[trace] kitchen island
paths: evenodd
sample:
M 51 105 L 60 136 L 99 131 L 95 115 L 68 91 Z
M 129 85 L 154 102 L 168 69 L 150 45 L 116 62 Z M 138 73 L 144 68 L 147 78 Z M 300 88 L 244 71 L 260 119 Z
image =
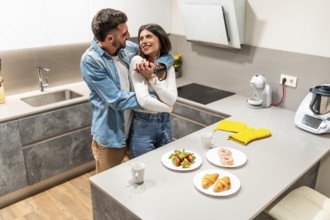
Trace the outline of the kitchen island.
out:
M 216 140 L 215 147 L 229 147 L 243 152 L 247 157 L 247 163 L 237 168 L 226 168 L 218 167 L 210 163 L 206 157 L 207 150 L 201 148 L 200 139 L 201 132 L 213 130 L 217 123 L 179 139 L 159 149 L 153 151 L 101 173 L 90 178 L 92 194 L 94 219 L 137 219 L 152 220 L 185 219 L 196 220 L 205 219 L 209 220 L 218 219 L 254 219 L 277 199 L 284 195 L 286 191 L 297 185 L 306 185 L 315 186 L 316 177 L 320 160 L 328 154 L 330 149 L 330 134 L 320 135 L 315 135 L 297 128 L 294 124 L 294 118 L 295 112 L 275 107 L 263 109 L 253 109 L 247 106 L 246 97 L 235 95 L 202 106 L 229 115 L 228 119 L 246 123 L 248 127 L 269 129 L 272 133 L 271 137 L 255 141 L 245 146 L 226 139 L 231 132 L 219 131 L 215 132 Z M 240 189 L 232 195 L 222 197 L 205 195 L 195 188 L 193 181 L 196 174 L 206 169 L 216 169 L 232 173 L 237 176 L 240 181 Z M 161 163 L 162 156 L 167 152 L 182 148 L 192 151 L 200 155 L 202 159 L 202 165 L 194 170 L 183 172 L 170 170 Z M 141 185 L 134 185 L 131 177 L 130 164 L 134 161 L 143 161 L 146 165 L 145 182 Z M 195 106 L 201 105 L 191 101 L 178 98 L 179 101 Z

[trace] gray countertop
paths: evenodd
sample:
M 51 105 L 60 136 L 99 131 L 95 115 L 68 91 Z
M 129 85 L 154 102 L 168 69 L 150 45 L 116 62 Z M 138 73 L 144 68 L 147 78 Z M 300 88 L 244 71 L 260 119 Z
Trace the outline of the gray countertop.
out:
M 264 109 L 252 109 L 247 106 L 246 97 L 234 95 L 204 106 L 187 100 L 179 99 L 192 105 L 201 106 L 230 115 L 229 119 L 246 123 L 248 127 L 269 129 L 272 133 L 271 137 L 252 142 L 246 146 L 241 145 L 233 141 L 227 139 L 229 132 L 216 131 L 216 147 L 230 147 L 241 151 L 247 155 L 247 162 L 244 166 L 236 168 L 225 168 L 217 167 L 208 162 L 206 156 L 207 150 L 202 149 L 200 143 L 200 133 L 204 131 L 212 131 L 217 123 L 184 137 L 165 146 L 108 170 L 90 178 L 91 183 L 135 215 L 144 220 L 180 219 L 172 216 L 181 216 L 185 219 L 252 219 L 268 206 L 297 180 L 318 162 L 330 151 L 330 134 L 322 135 L 315 135 L 302 130 L 294 126 L 294 112 L 276 107 Z M 203 194 L 194 187 L 193 179 L 196 174 L 207 169 L 217 169 L 231 172 L 239 178 L 242 187 L 236 194 L 226 197 L 214 197 Z M 198 153 L 203 159 L 202 165 L 198 169 L 187 172 L 179 172 L 170 170 L 162 165 L 161 157 L 169 151 L 183 148 Z M 141 161 L 146 164 L 145 183 L 139 186 L 132 184 L 130 168 L 129 164 L 134 161 Z M 183 84 L 178 80 L 178 85 Z
M 19 94 L 6 97 L 6 103 L 0 104 L 0 123 L 6 121 L 22 117 L 28 115 L 50 110 L 57 108 L 62 107 L 81 102 L 88 101 L 89 95 L 89 90 L 87 86 L 84 82 L 78 82 L 76 83 L 66 84 L 62 86 L 58 86 L 54 87 L 46 88 L 44 92 L 37 90 L 29 92 Z M 32 107 L 26 103 L 21 100 L 21 98 L 27 97 L 44 94 L 56 91 L 64 90 L 65 89 L 69 89 L 82 95 L 81 97 L 52 104 L 42 106 L 38 107 Z
M 167 220 L 178 215 L 184 215 L 184 219 L 206 219 L 210 220 L 222 218 L 235 219 L 252 219 L 279 196 L 308 170 L 318 162 L 330 151 L 330 134 L 316 135 L 303 131 L 294 125 L 294 112 L 276 107 L 264 109 L 252 109 L 247 106 L 246 98 L 239 95 L 234 95 L 207 105 L 200 104 L 179 98 L 177 99 L 191 105 L 214 110 L 229 116 L 229 119 L 244 122 L 250 127 L 257 128 L 268 128 L 272 133 L 271 137 L 256 141 L 244 146 L 227 139 L 229 132 L 216 131 L 216 147 L 224 146 L 239 150 L 246 154 L 248 161 L 244 166 L 232 169 L 217 167 L 209 163 L 204 155 L 208 152 L 200 147 L 200 132 L 205 131 L 212 131 L 216 123 L 158 149 L 90 178 L 92 184 L 117 201 L 124 207 L 142 219 L 148 220 Z M 7 97 L 7 102 L 0 105 L 0 122 L 6 121 L 32 114 L 88 100 L 89 91 L 84 81 L 53 88 L 48 88 L 46 92 L 56 91 L 68 88 L 83 95 L 79 98 L 41 107 L 31 107 L 19 99 L 23 97 L 40 94 L 40 90 Z M 193 186 L 193 179 L 196 174 L 204 169 L 217 169 L 231 172 L 239 178 L 242 187 L 236 194 L 226 197 L 212 197 L 201 193 Z M 164 167 L 161 162 L 162 155 L 169 151 L 183 148 L 198 153 L 203 159 L 202 165 L 198 169 L 188 172 L 175 172 Z M 143 161 L 147 165 L 144 184 L 135 187 L 132 183 L 129 163 L 134 161 Z M 183 78 L 177 80 L 178 86 L 189 83 Z

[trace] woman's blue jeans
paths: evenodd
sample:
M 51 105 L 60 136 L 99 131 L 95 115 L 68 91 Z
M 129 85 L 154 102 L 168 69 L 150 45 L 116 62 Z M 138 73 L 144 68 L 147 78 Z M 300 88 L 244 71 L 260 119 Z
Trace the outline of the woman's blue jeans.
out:
M 169 143 L 172 141 L 172 127 L 169 113 L 164 113 L 152 114 L 140 112 L 135 112 L 131 128 L 130 137 L 130 149 L 131 157 L 134 158 Z

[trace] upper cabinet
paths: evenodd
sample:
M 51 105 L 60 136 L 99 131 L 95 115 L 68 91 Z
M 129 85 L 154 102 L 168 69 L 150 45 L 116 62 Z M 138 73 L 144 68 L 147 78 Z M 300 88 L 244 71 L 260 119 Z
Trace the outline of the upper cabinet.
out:
M 44 0 L 31 0 L 27 1 L 23 0 L 2 0 L 0 3 L 0 25 L 1 29 L 0 40 L 0 51 L 14 49 L 32 47 L 36 47 L 42 45 L 47 45 L 48 42 L 46 29 L 47 25 L 45 17 Z
M 75 43 L 88 42 L 92 39 L 91 22 L 94 15 L 102 8 L 114 8 L 122 11 L 126 13 L 128 17 L 128 26 L 132 37 L 136 37 L 140 26 L 147 23 L 157 23 L 163 27 L 167 32 L 171 32 L 171 1 L 165 0 L 69 0 L 71 1 L 63 0 L 28 0 L 4 0 L 0 2 L 0 25 L 2 29 L 0 36 L 0 51 L 25 48 L 30 48 L 44 46 L 70 44 Z
M 245 12 L 245 4 L 246 0 L 178 0 L 179 11 L 183 20 L 186 37 L 188 41 L 203 43 L 216 46 L 234 48 L 240 49 L 242 44 L 244 43 L 244 34 Z
M 131 37 L 137 37 L 140 26 L 145 24 L 152 23 L 160 24 L 167 33 L 171 33 L 171 1 L 167 0 L 127 0 L 127 7 L 123 11 L 127 13 L 128 19 L 128 25 Z
M 87 1 L 79 0 L 55 0 L 44 0 L 44 7 L 46 24 L 47 24 L 46 28 L 48 39 L 48 45 L 68 44 L 73 43 L 85 42 L 91 39 L 90 34 L 90 21 L 88 17 L 88 6 Z

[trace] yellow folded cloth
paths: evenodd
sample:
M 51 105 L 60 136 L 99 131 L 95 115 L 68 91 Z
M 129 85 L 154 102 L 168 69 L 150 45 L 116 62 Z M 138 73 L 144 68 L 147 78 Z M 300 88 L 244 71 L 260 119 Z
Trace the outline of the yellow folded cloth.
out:
M 246 129 L 247 125 L 246 124 L 242 122 L 234 121 L 226 119 L 223 120 L 222 119 L 214 129 L 214 131 L 219 130 L 234 132 L 238 132 L 243 130 Z
M 247 128 L 237 133 L 229 135 L 228 138 L 228 140 L 232 140 L 244 145 L 246 145 L 252 141 L 264 138 L 271 136 L 271 131 L 267 129 L 262 128 L 258 129 L 251 128 Z

